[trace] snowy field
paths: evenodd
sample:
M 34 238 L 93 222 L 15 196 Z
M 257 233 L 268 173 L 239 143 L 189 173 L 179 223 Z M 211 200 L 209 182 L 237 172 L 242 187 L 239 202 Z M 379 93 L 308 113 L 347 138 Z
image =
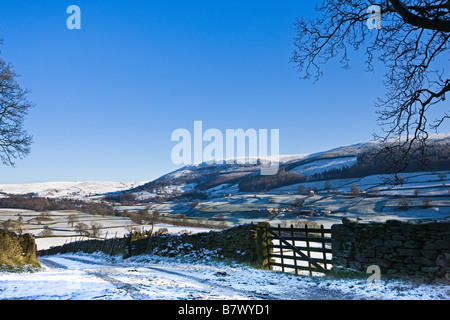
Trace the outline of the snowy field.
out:
M 90 255 L 80 253 L 49 256 L 41 259 L 42 268 L 32 273 L 20 273 L 0 272 L 0 299 L 43 300 L 367 300 L 450 300 L 450 286 L 417 284 L 382 279 L 379 284 L 368 284 L 366 279 L 345 280 L 323 277 L 307 277 L 272 271 L 256 269 L 243 265 L 214 261 L 207 256 L 192 258 L 172 258 L 149 255 L 137 256 L 124 260 L 120 257 L 111 257 L 99 253 Z
M 336 223 L 341 223 L 342 217 L 361 218 L 365 221 L 375 221 L 380 222 L 392 219 L 408 220 L 413 219 L 445 219 L 450 217 L 450 171 L 420 172 L 402 173 L 402 184 L 393 184 L 393 175 L 374 175 L 361 178 L 339 179 L 324 181 L 306 181 L 302 183 L 278 188 L 265 192 L 239 192 L 237 184 L 223 184 L 208 190 L 209 198 L 192 208 L 189 202 L 175 202 L 168 201 L 160 203 L 149 202 L 148 208 L 165 214 L 178 213 L 183 213 L 192 218 L 196 217 L 209 218 L 221 216 L 232 225 L 261 221 L 268 221 L 274 225 L 291 220 L 288 225 L 298 219 L 305 219 L 315 221 L 328 227 Z M 341 157 L 336 159 L 326 160 L 318 160 L 296 168 L 300 172 L 320 172 L 327 168 L 335 168 L 353 162 L 355 157 Z M 293 209 L 305 210 L 331 211 L 328 216 L 313 216 L 292 214 Z M 315 191 L 314 195 L 299 195 L 299 189 L 300 185 L 307 189 L 312 187 Z M 360 194 L 356 197 L 352 195 L 351 190 L 353 185 L 359 186 Z M 302 207 L 294 208 L 293 203 L 297 200 L 304 200 Z M 408 207 L 403 209 L 402 202 L 406 202 Z M 278 214 L 270 211 L 274 209 L 279 209 Z M 426 198 L 429 205 L 423 205 Z
M 150 230 L 152 229 L 156 232 L 161 229 L 167 229 L 168 233 L 176 234 L 183 233 L 189 233 L 208 232 L 213 229 L 208 228 L 175 226 L 162 223 L 158 223 L 154 225 L 140 224 L 133 223 L 129 218 L 123 217 L 94 215 L 71 210 L 51 211 L 46 213 L 46 220 L 38 221 L 42 213 L 30 210 L 14 209 L 0 209 L 0 223 L 10 220 L 18 221 L 21 218 L 21 227 L 22 233 L 30 233 L 35 235 L 38 250 L 43 250 L 48 248 L 79 240 L 86 240 L 90 237 L 80 235 L 76 228 L 77 223 L 84 223 L 89 227 L 91 223 L 96 223 L 100 225 L 100 238 L 107 238 L 122 237 L 129 233 L 131 229 L 143 230 Z M 51 235 L 44 237 L 40 236 L 44 229 L 51 231 Z M 69 222 L 69 216 L 75 216 L 77 220 L 72 226 Z

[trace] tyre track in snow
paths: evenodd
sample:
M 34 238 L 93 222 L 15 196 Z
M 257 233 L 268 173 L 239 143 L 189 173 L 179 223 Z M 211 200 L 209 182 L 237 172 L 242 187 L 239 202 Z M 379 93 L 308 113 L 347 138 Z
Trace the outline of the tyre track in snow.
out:
M 83 272 L 89 275 L 95 276 L 101 279 L 114 285 L 117 289 L 126 291 L 130 295 L 132 299 L 136 300 L 140 300 L 151 299 L 151 296 L 147 295 L 144 293 L 140 292 L 132 285 L 128 283 L 119 280 L 108 275 L 107 269 L 97 269 L 100 271 L 94 271 L 86 269 L 82 269 Z M 55 268 L 70 269 L 65 265 L 61 264 L 51 260 L 47 258 L 41 258 L 40 261 L 43 264 L 51 268 Z M 64 257 L 64 259 L 72 260 L 84 263 L 90 264 L 101 265 L 105 265 L 103 264 L 81 259 L 72 258 Z
M 237 295 L 239 299 L 278 299 L 266 293 L 260 293 L 250 290 L 243 290 L 234 288 L 230 286 L 219 284 L 214 281 L 203 279 L 194 275 L 152 266 L 143 266 L 139 269 L 147 269 L 161 274 L 162 276 L 169 275 L 171 280 L 176 282 L 177 278 L 186 279 L 193 281 L 202 287 L 194 290 L 197 295 L 206 294 L 210 298 L 221 295 L 236 298 Z M 57 257 L 64 259 L 84 263 L 82 264 L 103 266 L 106 268 L 96 269 L 96 271 L 81 269 L 87 274 L 96 276 L 103 280 L 111 283 L 119 289 L 126 290 L 133 299 L 140 300 L 153 299 L 155 298 L 140 291 L 151 288 L 151 286 L 141 284 L 124 282 L 113 277 L 114 276 L 120 276 L 133 277 L 124 270 L 117 275 L 118 268 L 135 268 L 136 264 L 123 264 L 117 265 L 113 264 L 109 264 L 103 261 L 96 261 L 88 259 L 84 259 L 79 257 Z M 45 258 L 41 258 L 42 262 L 50 267 L 63 268 L 67 269 L 68 267 L 64 265 Z M 211 293 L 214 289 L 219 291 L 218 294 Z M 153 276 L 158 276 L 158 274 L 152 273 Z

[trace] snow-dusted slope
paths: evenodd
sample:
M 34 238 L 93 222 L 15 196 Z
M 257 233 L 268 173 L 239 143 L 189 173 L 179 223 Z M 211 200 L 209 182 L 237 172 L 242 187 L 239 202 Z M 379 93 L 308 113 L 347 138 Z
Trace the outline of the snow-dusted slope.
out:
M 337 169 L 341 168 L 345 166 L 350 166 L 356 163 L 357 157 L 338 157 L 340 158 L 331 159 L 317 160 L 294 168 L 289 172 L 296 173 L 300 173 L 304 175 L 312 175 L 316 173 L 320 173 L 326 170 Z
M 83 182 L 48 182 L 24 184 L 0 184 L 0 192 L 10 194 L 26 194 L 31 193 L 41 197 L 58 198 L 66 197 L 71 198 L 83 198 L 89 196 L 97 195 L 126 190 L 137 187 L 144 182 L 115 182 L 93 181 L 85 181 Z
M 255 159 L 251 162 L 241 163 L 236 159 L 234 163 L 225 162 L 213 163 L 204 163 L 187 165 L 179 169 L 164 175 L 157 179 L 140 186 L 132 190 L 138 196 L 142 196 L 146 192 L 152 193 L 156 192 L 169 194 L 189 191 L 195 188 L 202 190 L 210 189 L 225 184 L 236 184 L 243 179 L 245 179 L 255 174 L 259 174 L 261 168 L 268 165 L 268 161 L 273 160 L 278 160 L 280 166 L 297 162 L 310 156 L 307 154 L 296 154 L 292 155 L 281 155 L 278 157 L 265 157 L 261 159 Z
M 191 190 L 195 188 L 202 190 L 212 190 L 226 188 L 233 186 L 237 186 L 238 183 L 253 176 L 258 174 L 263 165 L 254 161 L 253 164 L 247 163 L 227 163 L 211 164 L 205 163 L 188 165 L 141 186 L 133 191 L 136 192 L 157 192 L 170 194 L 175 190 L 182 192 Z M 328 170 L 350 166 L 356 163 L 357 158 L 361 153 L 377 149 L 382 145 L 382 141 L 377 140 L 339 147 L 327 151 L 309 154 L 280 155 L 279 160 L 280 167 L 284 167 L 288 172 L 299 173 L 308 176 Z M 450 133 L 442 134 L 430 134 L 429 139 L 429 143 L 450 145 Z
M 44 197 L 61 197 L 80 198 L 114 192 L 133 192 L 140 199 L 148 199 L 160 194 L 177 194 L 197 189 L 210 191 L 232 187 L 236 188 L 239 182 L 258 174 L 267 159 L 263 159 L 263 163 L 230 163 L 224 162 L 211 164 L 205 163 L 188 165 L 164 175 L 159 178 L 149 182 L 101 182 L 97 181 L 79 182 L 53 182 L 26 184 L 0 184 L 0 197 L 3 193 L 16 194 L 32 193 Z M 284 167 L 288 172 L 299 173 L 307 176 L 324 171 L 354 164 L 358 155 L 365 152 L 381 146 L 381 141 L 370 141 L 347 146 L 343 146 L 326 151 L 310 154 L 279 155 L 279 167 Z M 430 143 L 440 144 L 448 146 L 450 142 L 450 132 L 440 134 L 430 134 L 429 139 Z

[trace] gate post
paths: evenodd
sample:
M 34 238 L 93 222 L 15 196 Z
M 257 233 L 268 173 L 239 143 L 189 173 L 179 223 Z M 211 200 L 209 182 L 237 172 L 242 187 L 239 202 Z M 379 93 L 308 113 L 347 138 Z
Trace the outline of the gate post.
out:
M 271 247 L 272 243 L 272 239 L 268 233 L 267 228 L 271 226 L 266 222 L 262 222 L 257 224 L 255 231 L 256 248 L 257 260 L 257 265 L 264 269 L 271 269 L 270 262 L 270 254 L 274 248 Z

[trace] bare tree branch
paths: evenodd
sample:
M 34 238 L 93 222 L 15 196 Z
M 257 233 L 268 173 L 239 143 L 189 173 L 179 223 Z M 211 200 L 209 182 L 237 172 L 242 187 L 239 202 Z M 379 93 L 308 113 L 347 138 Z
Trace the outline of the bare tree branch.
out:
M 32 139 L 23 128 L 23 124 L 25 116 L 30 108 L 32 107 L 32 103 L 27 98 L 28 91 L 21 89 L 16 80 L 17 76 L 9 64 L 0 59 L 0 159 L 3 164 L 14 166 L 14 160 L 26 156 L 29 152 Z
M 316 10 L 322 14 L 319 19 L 310 20 L 298 19 L 296 25 L 295 51 L 291 60 L 296 66 L 302 78 L 307 79 L 314 75 L 317 82 L 322 75 L 321 65 L 338 58 L 344 68 L 349 68 L 348 49 L 358 50 L 364 46 L 367 57 L 366 64 L 368 72 L 374 70 L 373 63 L 376 57 L 386 68 L 385 78 L 386 96 L 378 99 L 376 105 L 380 126 L 385 135 L 375 137 L 384 141 L 387 149 L 404 155 L 396 163 L 405 162 L 410 155 L 425 147 L 429 129 L 436 130 L 449 118 L 447 113 L 430 125 L 426 116 L 433 106 L 444 101 L 449 90 L 450 74 L 443 65 L 449 61 L 450 37 L 450 6 L 448 0 L 412 0 L 408 1 L 390 0 L 367 1 L 361 0 L 324 0 Z M 372 5 L 378 5 L 381 10 L 382 27 L 378 30 L 370 30 L 366 23 L 371 14 L 367 9 Z
M 412 13 L 407 6 L 403 5 L 401 1 L 397 0 L 389 0 L 395 10 L 403 19 L 405 23 L 425 29 L 436 30 L 434 31 L 450 32 L 450 21 L 446 20 L 436 19 L 438 18 L 430 19 L 421 17 Z M 437 6 L 429 6 L 428 8 L 423 6 L 412 6 L 409 8 L 413 8 L 418 12 L 426 13 L 428 10 L 440 8 L 448 8 L 442 4 L 441 4 Z

